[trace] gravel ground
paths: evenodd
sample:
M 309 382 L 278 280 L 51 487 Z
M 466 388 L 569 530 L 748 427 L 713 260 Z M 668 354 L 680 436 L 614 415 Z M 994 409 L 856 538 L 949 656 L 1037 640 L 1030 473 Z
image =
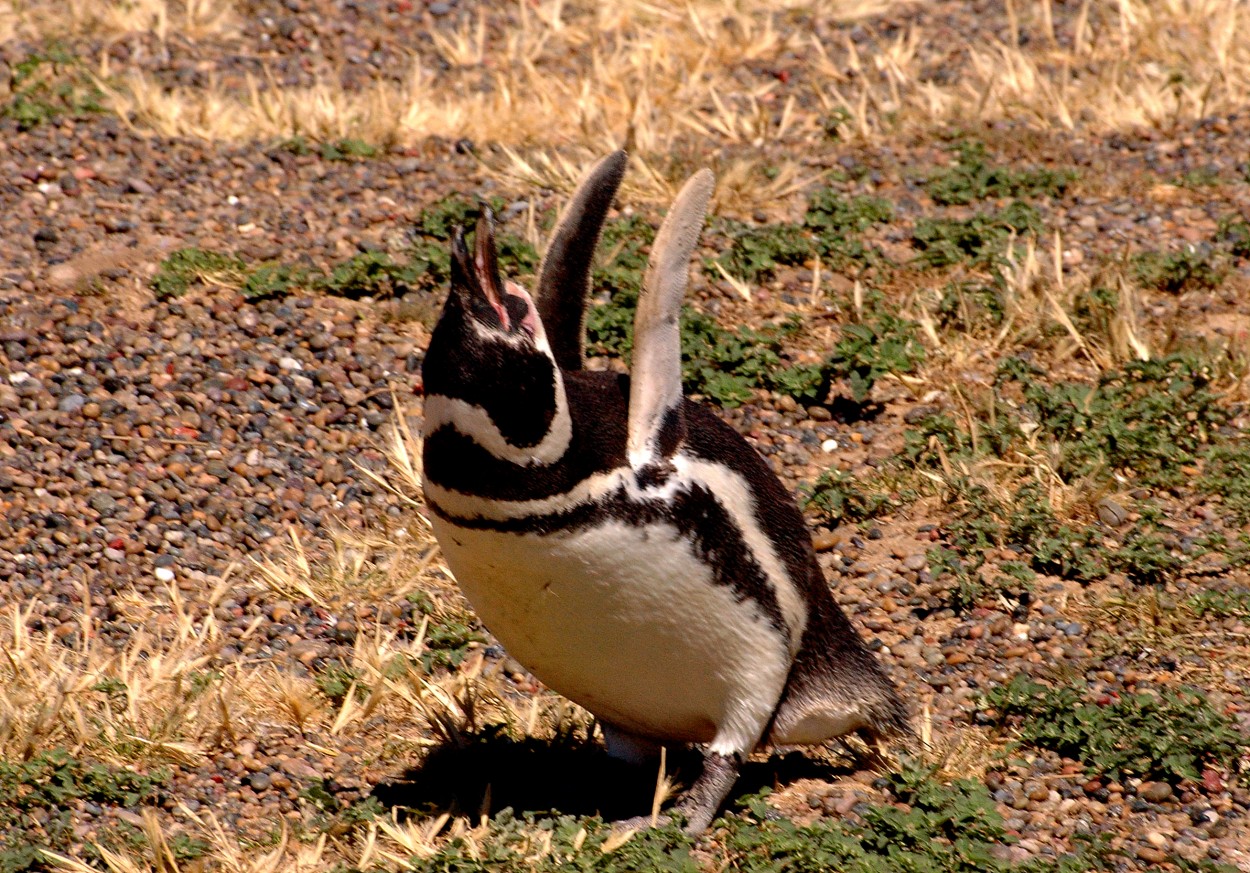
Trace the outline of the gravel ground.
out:
M 329 524 L 365 531 L 404 517 L 403 503 L 360 472 L 385 467 L 380 437 L 397 401 L 419 418 L 425 323 L 405 317 L 401 303 L 307 295 L 250 304 L 229 288 L 201 287 L 182 299 L 157 302 L 146 283 L 167 253 L 186 246 L 235 251 L 245 260 L 298 259 L 324 268 L 364 250 L 399 250 L 419 209 L 447 193 L 494 192 L 474 158 L 441 141 L 356 162 L 145 137 L 111 116 L 19 128 L 0 120 L 0 610 L 30 608 L 29 627 L 78 645 L 85 588 L 103 637 L 119 646 L 136 630 L 121 618 L 123 599 L 158 595 L 173 579 L 194 609 L 204 610 L 214 581 L 235 562 L 269 554 L 289 527 L 314 540 Z M 1160 658 L 1100 660 L 1097 617 L 1081 607 L 1103 592 L 1044 578 L 1027 608 L 981 607 L 959 616 L 940 608 L 925 556 L 945 520 L 940 507 L 915 508 L 872 525 L 817 531 L 830 584 L 937 736 L 969 732 L 977 693 L 1016 674 L 1063 665 L 1111 693 L 1172 686 L 1183 675 Z M 1086 182 L 1043 217 L 1061 230 L 1064 262 L 1074 266 L 1123 252 L 1209 240 L 1222 214 L 1250 215 L 1250 184 L 1184 188 L 1167 182 L 1197 170 L 1227 177 L 1244 164 L 1250 114 L 1209 120 L 1174 134 L 1147 132 L 1095 140 L 991 129 L 986 136 L 1004 164 L 1017 158 L 1077 167 Z M 1211 784 L 1182 787 L 1091 780 L 1073 763 L 1039 753 L 996 764 L 984 777 L 1019 843 L 1008 851 L 1022 860 L 1082 832 L 1108 833 L 1130 868 L 1153 869 L 1168 858 L 1219 859 L 1250 870 L 1249 792 L 1213 773 Z M 174 794 L 192 811 L 209 807 L 247 832 L 279 815 L 296 816 L 300 792 L 327 775 L 348 800 L 400 770 L 346 741 L 327 753 L 294 728 L 275 725 L 173 775 Z M 312 4 L 292 2 L 239 45 L 177 44 L 160 61 L 164 74 L 181 83 L 224 69 L 241 76 L 263 51 L 288 60 L 274 69 L 284 82 L 313 75 L 294 50 L 318 44 L 328 58 L 346 58 L 346 80 L 395 65 L 396 46 L 422 42 L 397 3 L 364 24 L 346 13 L 330 21 Z M 895 382 L 878 391 L 879 415 L 856 421 L 768 396 L 726 414 L 792 485 L 810 481 L 832 463 L 856 474 L 898 451 L 912 411 L 933 401 Z M 410 630 L 410 615 L 394 603 L 308 602 L 242 584 L 213 607 L 232 641 L 220 650 L 221 662 L 262 658 L 295 673 L 349 654 L 360 627 Z M 863 186 L 895 204 L 897 217 L 875 240 L 890 255 L 906 255 L 908 224 L 935 208 L 907 170 L 945 161 L 940 143 L 847 147 L 841 165 L 868 167 Z M 1250 330 L 1250 278 L 1243 264 L 1217 292 L 1151 301 L 1150 319 L 1216 338 Z M 798 816 L 843 813 L 874 794 L 869 773 L 835 783 L 800 778 L 782 794 L 786 810 Z M 787 292 L 810 284 L 811 272 L 797 268 L 746 305 L 715 282 L 695 282 L 703 302 L 727 320 L 763 319 L 785 310 Z M 1199 675 L 1230 713 L 1250 719 L 1244 658 L 1217 663 L 1196 655 L 1184 675 Z M 136 812 L 84 805 L 77 834 L 87 842 L 118 820 L 140 823 Z M 1245 622 L 1231 619 L 1202 629 L 1218 654 L 1250 632 Z M 1173 521 L 1178 532 L 1196 531 L 1209 521 L 1203 506 L 1177 506 Z M 984 381 L 988 367 L 974 363 L 959 378 Z M 545 191 L 534 203 L 547 210 L 558 201 Z M 430 15 L 448 14 L 455 4 L 433 4 Z

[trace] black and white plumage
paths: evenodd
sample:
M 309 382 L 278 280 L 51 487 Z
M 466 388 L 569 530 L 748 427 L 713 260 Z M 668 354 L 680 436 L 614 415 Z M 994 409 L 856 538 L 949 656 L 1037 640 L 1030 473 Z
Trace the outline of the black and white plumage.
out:
M 425 358 L 424 487 L 434 529 L 452 572 L 482 620 L 513 656 L 545 684 L 593 712 L 603 726 L 609 753 L 632 758 L 665 743 L 703 744 L 705 771 L 677 805 L 692 831 L 705 830 L 729 791 L 744 757 L 762 743 L 812 745 L 856 730 L 883 737 L 910 733 L 896 693 L 832 597 L 815 558 L 809 532 L 791 496 L 745 440 L 706 409 L 682 396 L 678 319 L 688 272 L 714 182 L 708 170 L 697 172 L 683 187 L 656 237 L 636 315 L 632 377 L 583 369 L 583 330 L 591 256 L 625 167 L 625 155 L 618 151 L 592 168 L 563 214 L 539 273 L 537 301 L 498 274 L 490 216 L 477 223 L 472 254 L 458 232 L 453 242 L 451 291 Z

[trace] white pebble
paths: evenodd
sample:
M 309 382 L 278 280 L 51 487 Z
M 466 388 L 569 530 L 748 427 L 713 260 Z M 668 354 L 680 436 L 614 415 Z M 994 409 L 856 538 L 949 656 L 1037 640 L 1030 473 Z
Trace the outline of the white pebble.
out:
M 8 379 L 12 385 L 20 385 L 31 379 L 30 373 L 23 371 L 16 371 L 8 374 Z
M 838 449 L 838 442 L 834 439 L 830 438 L 825 440 L 821 444 L 821 448 L 824 453 L 832 453 Z
M 299 361 L 291 357 L 283 357 L 278 361 L 278 365 L 282 370 L 300 371 L 302 370 L 302 366 Z
M 159 581 L 167 583 L 173 581 L 175 577 L 175 574 L 173 570 L 167 567 L 159 567 L 155 569 L 155 576 Z

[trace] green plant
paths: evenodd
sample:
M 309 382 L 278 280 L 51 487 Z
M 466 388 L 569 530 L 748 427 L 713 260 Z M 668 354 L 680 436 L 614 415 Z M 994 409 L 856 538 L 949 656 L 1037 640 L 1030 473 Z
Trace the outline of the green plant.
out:
M 820 475 L 814 483 L 803 489 L 803 506 L 817 511 L 829 523 L 837 523 L 845 521 L 855 522 L 874 518 L 889 512 L 898 505 L 888 492 L 867 490 L 860 481 L 836 468 L 830 468 Z
M 1250 618 L 1250 589 L 1237 587 L 1224 590 L 1205 590 L 1188 598 L 1187 605 L 1199 619 L 1209 616 L 1219 618 Z
M 846 198 L 832 188 L 825 188 L 815 193 L 810 199 L 802 224 L 815 238 L 817 251 L 836 268 L 845 270 L 856 266 L 871 267 L 881 265 L 885 260 L 878 250 L 866 246 L 859 236 L 872 225 L 889 221 L 894 214 L 890 202 L 880 198 L 861 196 Z
M 1195 290 L 1208 290 L 1218 287 L 1228 275 L 1229 267 L 1221 253 L 1209 245 L 1189 246 L 1173 252 L 1148 251 L 1133 255 L 1131 262 L 1134 276 L 1141 286 L 1175 294 Z
M 813 255 L 813 243 L 798 225 L 781 223 L 751 226 L 735 222 L 727 222 L 726 227 L 731 240 L 730 248 L 716 259 L 730 274 L 752 284 L 771 278 L 778 265 L 801 265 Z
M 425 592 L 417 592 L 407 597 L 413 609 L 413 620 L 418 623 L 426 619 L 426 626 L 421 664 L 426 674 L 438 667 L 450 669 L 459 665 L 467 654 L 471 646 L 485 641 L 480 625 L 471 613 L 449 608 L 437 608 Z
M 232 256 L 209 250 L 191 247 L 176 250 L 161 261 L 150 283 L 157 299 L 161 300 L 182 296 L 194 282 L 239 282 L 244 274 L 244 265 L 242 261 Z
M 11 66 L 9 81 L 10 98 L 0 109 L 0 115 L 14 119 L 20 130 L 27 130 L 65 115 L 80 117 L 86 114 L 105 111 L 101 101 L 104 95 L 86 72 L 78 59 L 61 47 L 53 45 L 40 52 L 34 52 Z
M 1006 313 L 1002 290 L 1003 280 L 1000 274 L 996 273 L 990 282 L 975 282 L 965 281 L 948 283 L 943 289 L 935 314 L 938 326 L 942 328 L 970 331 L 980 327 L 998 328 L 1002 323 Z
M 1033 169 L 1017 170 L 1009 167 L 993 166 L 988 163 L 985 146 L 981 143 L 965 141 L 957 144 L 953 150 L 956 156 L 955 164 L 932 174 L 924 186 L 937 205 L 963 205 L 986 198 L 1043 196 L 1052 197 L 1062 196 L 1078 177 L 1074 169 Z
M 299 288 L 307 288 L 315 285 L 316 277 L 308 268 L 297 265 L 277 263 L 266 263 L 258 266 L 248 272 L 239 291 L 244 298 L 252 301 L 282 297 Z
M 1209 442 L 1213 433 L 1229 419 L 1212 388 L 1213 371 L 1202 361 L 1192 356 L 1174 355 L 1168 357 L 1126 364 L 1121 370 L 1104 373 L 1096 385 L 1067 382 L 1048 384 L 1036 379 L 1023 384 L 1024 397 L 1033 410 L 1042 433 L 1056 445 L 1059 461 L 1056 471 L 1068 481 L 1087 476 L 1119 472 L 1148 487 L 1167 487 L 1181 484 L 1186 478 L 1182 468 L 1195 462 Z
M 424 272 L 420 265 L 396 263 L 386 252 L 372 251 L 359 254 L 335 266 L 328 275 L 317 280 L 316 287 L 327 293 L 352 299 L 358 299 L 369 296 L 387 296 L 399 294 L 417 282 Z
M 647 261 L 646 253 L 654 239 L 655 231 L 641 216 L 633 215 L 608 222 L 604 228 L 599 249 L 604 254 L 592 273 L 592 288 L 599 302 L 590 308 L 587 315 L 587 338 L 594 354 L 627 357 L 632 347 L 632 323 Z
M 1220 219 L 1217 229 L 1216 241 L 1235 258 L 1242 259 L 1250 259 L 1250 222 L 1238 215 L 1228 215 Z
M 1097 702 L 1089 702 L 1087 687 L 1066 684 L 1049 689 L 1022 674 L 985 694 L 984 705 L 997 713 L 1000 724 L 1012 723 L 1019 733 L 1019 745 L 1048 750 L 1084 764 L 1087 773 L 1118 781 L 1131 777 L 1176 783 L 1185 780 L 1200 781 L 1203 769 L 1214 767 L 1236 772 L 1237 761 L 1250 742 L 1238 729 L 1234 720 L 1213 708 L 1201 691 L 1165 689 L 1157 693 L 1115 694 L 1101 696 Z
M 40 850 L 49 849 L 63 851 L 75 843 L 73 809 L 78 801 L 129 808 L 159 800 L 167 775 L 161 772 L 146 775 L 120 768 L 84 762 L 61 748 L 36 754 L 26 761 L 0 761 L 0 873 L 15 873 L 45 869 Z
M 1038 857 L 1020 865 L 1005 860 L 995 848 L 1014 842 L 984 785 L 965 778 L 945 784 L 936 780 L 931 769 L 909 763 L 883 780 L 893 803 L 858 805 L 855 820 L 819 820 L 803 827 L 786 820 L 776 820 L 762 795 L 746 799 L 743 815 L 721 819 L 715 826 L 727 828 L 726 853 L 734 870 L 758 873 L 822 873 L 834 870 L 844 873 L 894 873 L 901 870 L 916 873 L 1004 873 L 1011 870 L 1072 873 L 1106 869 L 1104 847 L 1097 843 L 1082 844 L 1075 853 L 1055 858 Z
M 860 403 L 866 401 L 875 382 L 887 373 L 900 374 L 913 372 L 925 359 L 925 351 L 916 334 L 916 324 L 881 308 L 879 303 L 874 306 L 874 311 L 861 322 L 846 325 L 825 366 L 829 379 L 840 378 L 847 381 L 853 399 Z
M 336 706 L 341 705 L 355 685 L 355 696 L 358 701 L 362 701 L 369 695 L 369 689 L 361 682 L 363 675 L 360 670 L 344 665 L 339 662 L 330 662 L 316 672 L 314 681 L 320 691 Z
M 1017 199 L 1003 209 L 994 212 L 978 213 L 967 219 L 922 218 L 917 221 L 913 233 L 913 244 L 918 251 L 917 261 L 925 267 L 940 268 L 966 262 L 972 266 L 993 266 L 1001 260 L 1008 242 L 1012 237 L 1028 233 L 1037 233 L 1041 228 L 1041 216 L 1034 207 Z
M 1197 487 L 1205 493 L 1219 494 L 1227 516 L 1240 525 L 1250 521 L 1250 443 L 1241 437 L 1212 444 L 1204 453 L 1203 471 Z
M 322 159 L 332 161 L 342 161 L 364 159 L 374 157 L 377 153 L 377 148 L 359 139 L 353 138 L 343 138 L 338 140 L 325 142 L 320 146 L 319 153 Z

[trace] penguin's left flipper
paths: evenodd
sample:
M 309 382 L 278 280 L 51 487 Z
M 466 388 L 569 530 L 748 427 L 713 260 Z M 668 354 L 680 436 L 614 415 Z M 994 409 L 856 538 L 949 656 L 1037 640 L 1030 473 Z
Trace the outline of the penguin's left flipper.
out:
M 694 174 L 682 188 L 658 232 L 648 262 L 634 323 L 634 355 L 630 383 L 627 434 L 627 461 L 643 485 L 663 473 L 669 459 L 676 453 L 685 439 L 679 318 L 692 256 L 699 237 L 715 180 L 710 170 L 704 169 Z

